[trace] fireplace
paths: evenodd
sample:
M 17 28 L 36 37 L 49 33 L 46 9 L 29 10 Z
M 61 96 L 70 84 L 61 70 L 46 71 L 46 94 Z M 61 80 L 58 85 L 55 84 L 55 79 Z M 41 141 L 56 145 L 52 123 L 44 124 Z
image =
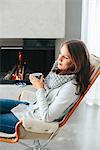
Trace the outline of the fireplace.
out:
M 29 79 L 29 74 L 35 72 L 41 72 L 46 76 L 50 70 L 55 60 L 55 40 L 53 39 L 23 39 L 23 46 L 1 46 L 0 49 L 1 66 L 0 73 L 0 83 L 3 84 L 14 84 L 21 83 L 30 84 Z

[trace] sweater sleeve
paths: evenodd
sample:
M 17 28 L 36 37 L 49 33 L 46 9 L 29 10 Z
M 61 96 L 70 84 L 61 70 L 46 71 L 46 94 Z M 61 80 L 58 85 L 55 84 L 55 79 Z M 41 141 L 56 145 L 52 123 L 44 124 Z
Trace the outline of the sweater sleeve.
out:
M 77 95 L 75 95 L 76 90 L 76 86 L 69 82 L 67 83 L 63 86 L 62 87 L 58 93 L 55 97 L 54 101 L 49 105 L 48 105 L 45 95 L 45 90 L 43 89 L 39 89 L 36 93 L 37 98 L 38 102 L 39 109 L 40 113 L 42 119 L 47 122 L 51 122 L 55 120 L 56 119 L 57 119 L 62 116 L 63 113 L 70 105 L 71 104 L 77 99 Z

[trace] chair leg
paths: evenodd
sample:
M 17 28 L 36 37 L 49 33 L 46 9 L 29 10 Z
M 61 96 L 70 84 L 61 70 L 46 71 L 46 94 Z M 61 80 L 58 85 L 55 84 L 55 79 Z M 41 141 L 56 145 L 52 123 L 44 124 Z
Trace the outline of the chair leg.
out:
M 18 142 L 21 144 L 25 146 L 26 147 L 28 147 L 24 150 L 48 150 L 48 149 L 43 147 L 40 143 L 39 140 L 34 140 L 33 145 L 30 146 L 22 142 Z

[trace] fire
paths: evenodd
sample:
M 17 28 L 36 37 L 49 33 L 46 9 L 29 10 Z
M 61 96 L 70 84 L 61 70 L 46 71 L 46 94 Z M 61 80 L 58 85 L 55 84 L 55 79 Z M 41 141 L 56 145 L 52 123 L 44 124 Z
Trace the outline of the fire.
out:
M 18 64 L 14 73 L 12 74 L 11 79 L 12 80 L 23 80 L 24 73 L 24 69 L 26 62 L 23 63 L 22 57 L 23 59 L 22 52 L 19 51 L 18 56 Z

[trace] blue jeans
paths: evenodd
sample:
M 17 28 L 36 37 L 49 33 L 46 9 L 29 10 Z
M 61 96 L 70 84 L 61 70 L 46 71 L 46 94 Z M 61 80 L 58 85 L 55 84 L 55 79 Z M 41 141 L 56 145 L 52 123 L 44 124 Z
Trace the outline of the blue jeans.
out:
M 17 106 L 17 105 L 22 103 L 23 104 L 29 105 L 30 104 L 26 102 L 22 102 L 18 100 L 3 99 L 0 99 L 0 132 L 10 133 L 11 134 L 15 132 L 15 128 L 16 124 L 19 120 L 17 119 L 15 115 L 13 115 L 13 112 L 12 114 L 11 109 Z

